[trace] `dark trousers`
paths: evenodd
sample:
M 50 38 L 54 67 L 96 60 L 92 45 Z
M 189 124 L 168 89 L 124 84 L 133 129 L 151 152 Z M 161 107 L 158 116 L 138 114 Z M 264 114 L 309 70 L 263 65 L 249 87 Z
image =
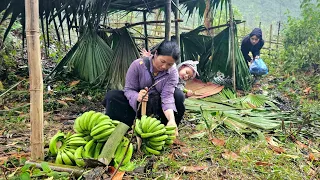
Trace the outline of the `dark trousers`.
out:
M 136 112 L 133 109 L 129 104 L 129 102 L 125 96 L 123 91 L 119 90 L 112 90 L 107 92 L 104 100 L 103 103 L 106 109 L 106 115 L 108 115 L 111 119 L 118 120 L 126 124 L 131 127 L 136 116 Z M 175 118 L 177 124 L 178 126 L 183 117 L 185 110 L 184 102 L 185 98 L 184 94 L 180 89 L 176 88 L 174 94 L 175 104 L 178 112 L 174 112 Z M 154 109 L 154 106 L 160 106 L 160 107 L 156 108 L 158 113 L 154 114 L 161 122 L 162 123 L 166 125 L 168 121 L 165 116 L 161 107 L 161 105 L 161 103 L 157 104 L 152 104 L 148 102 L 147 107 L 147 115 L 150 116 L 152 111 L 151 109 L 155 110 Z M 137 115 L 139 115 L 136 117 L 140 118 L 141 116 L 140 110 Z M 139 102 L 136 103 L 139 104 Z M 150 100 L 150 95 L 149 98 Z

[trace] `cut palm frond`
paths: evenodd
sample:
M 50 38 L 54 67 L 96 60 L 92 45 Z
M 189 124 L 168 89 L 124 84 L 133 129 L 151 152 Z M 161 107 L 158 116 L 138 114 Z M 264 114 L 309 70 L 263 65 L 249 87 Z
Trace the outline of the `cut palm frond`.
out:
M 114 32 L 111 37 L 112 37 L 112 45 L 113 51 L 112 64 L 107 72 L 103 73 L 106 75 L 103 78 L 103 82 L 107 84 L 107 86 L 111 89 L 123 89 L 125 81 L 126 73 L 129 67 L 134 60 L 139 58 L 139 52 L 137 46 L 133 40 L 130 33 L 129 32 L 126 28 L 121 28 Z
M 94 32 L 88 30 L 79 40 L 72 48 L 67 54 L 54 69 L 49 76 L 53 74 L 56 75 L 64 71 L 70 72 L 81 79 L 91 83 L 94 83 L 98 81 L 102 81 L 101 76 L 100 76 L 104 71 L 110 67 L 112 60 L 113 50 Z

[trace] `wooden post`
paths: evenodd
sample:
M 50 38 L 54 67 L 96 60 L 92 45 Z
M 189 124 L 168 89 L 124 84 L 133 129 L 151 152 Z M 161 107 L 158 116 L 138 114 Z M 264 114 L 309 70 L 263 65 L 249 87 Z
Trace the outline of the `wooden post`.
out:
M 25 0 L 26 37 L 27 41 L 28 63 L 29 67 L 30 95 L 30 110 L 31 132 L 31 160 L 43 160 L 44 156 L 44 149 L 43 126 L 43 82 L 41 62 L 40 46 L 39 21 L 39 4 L 38 0 Z
M 269 57 L 270 55 L 272 43 L 272 24 L 270 25 L 270 29 L 269 42 Z
M 279 55 L 279 49 L 278 51 L 279 46 L 279 42 L 280 30 L 280 24 L 281 26 L 280 20 L 278 26 L 277 38 L 277 42 L 276 46 L 277 52 L 277 56 L 276 56 L 278 59 Z
M 261 28 L 261 20 L 259 23 L 259 28 Z
M 231 45 L 230 47 L 232 64 L 233 82 L 233 88 L 235 92 L 236 90 L 236 71 L 235 73 L 236 69 L 235 56 L 235 49 L 234 44 L 235 46 L 234 40 L 235 42 L 234 28 L 233 13 L 231 0 L 229 0 L 229 9 L 230 21 L 229 19 L 230 23 L 230 32 L 231 32 L 229 36 L 231 37 Z
M 147 16 L 146 18 L 147 11 L 143 11 L 143 15 L 144 27 L 145 43 L 145 48 L 148 52 L 148 36 L 147 25 L 146 20 L 147 22 Z
M 180 16 L 179 15 L 179 0 L 175 0 L 176 7 L 175 14 L 175 20 L 176 18 L 175 25 L 175 30 L 176 40 L 179 48 L 180 50 L 180 37 L 179 26 L 179 22 L 176 20 L 178 20 Z M 181 63 L 181 59 L 179 56 L 178 63 L 179 64 Z
M 166 0 L 165 13 L 165 40 L 171 40 L 171 24 L 170 26 L 171 22 L 171 0 Z

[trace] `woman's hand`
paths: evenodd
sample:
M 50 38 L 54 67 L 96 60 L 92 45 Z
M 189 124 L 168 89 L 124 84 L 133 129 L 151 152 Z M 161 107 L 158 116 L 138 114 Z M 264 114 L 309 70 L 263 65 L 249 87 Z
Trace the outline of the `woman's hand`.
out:
M 171 109 L 167 109 L 169 110 L 164 111 L 164 113 L 166 117 L 168 120 L 167 126 L 175 126 L 176 128 L 175 136 L 178 136 L 178 128 L 175 120 L 174 111 Z
M 142 101 L 147 102 L 148 100 L 148 89 L 146 86 L 145 89 L 140 90 L 140 91 L 138 95 L 137 101 L 140 102 Z
M 141 52 L 141 56 L 144 57 L 150 57 L 151 55 L 150 49 L 149 51 L 145 51 L 147 50 L 143 48 Z

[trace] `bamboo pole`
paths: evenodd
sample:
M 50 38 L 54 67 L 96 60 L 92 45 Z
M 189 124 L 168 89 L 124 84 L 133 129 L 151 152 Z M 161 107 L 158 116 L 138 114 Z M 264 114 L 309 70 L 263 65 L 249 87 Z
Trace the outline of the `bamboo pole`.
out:
M 279 48 L 278 50 L 279 46 L 279 41 L 280 31 L 280 27 L 281 25 L 280 20 L 278 26 L 277 39 L 276 43 L 277 43 L 276 47 L 277 51 L 277 55 L 276 58 L 280 57 L 279 56 Z
M 144 27 L 145 43 L 145 48 L 148 52 L 148 36 L 147 25 L 146 20 L 147 22 L 147 16 L 146 18 L 147 11 L 143 11 L 143 15 Z
M 165 40 L 171 40 L 171 28 L 170 24 L 171 20 L 171 0 L 166 0 L 165 13 Z
M 179 22 L 177 21 L 175 21 L 175 32 L 176 40 L 179 48 L 180 50 L 180 37 L 179 26 Z M 176 7 L 175 12 L 175 19 L 178 20 L 180 18 L 179 13 L 179 0 L 175 0 Z M 179 64 L 181 63 L 181 59 L 179 56 L 178 63 Z
M 236 92 L 236 69 L 235 65 L 236 67 L 235 58 L 235 49 L 234 44 L 235 46 L 234 39 L 235 35 L 234 34 L 234 24 L 233 17 L 232 2 L 233 1 L 229 0 L 229 9 L 230 23 L 230 27 L 231 45 L 230 49 L 231 53 L 232 67 L 233 84 L 233 88 Z
M 272 44 L 272 24 L 270 25 L 270 29 L 269 42 L 269 55 L 270 55 Z
M 43 127 L 43 82 L 41 62 L 40 46 L 39 21 L 39 4 L 38 0 L 25 0 L 26 29 L 27 48 L 28 56 L 29 73 L 30 89 L 30 110 L 31 132 L 31 160 L 43 160 L 44 156 L 44 150 Z

